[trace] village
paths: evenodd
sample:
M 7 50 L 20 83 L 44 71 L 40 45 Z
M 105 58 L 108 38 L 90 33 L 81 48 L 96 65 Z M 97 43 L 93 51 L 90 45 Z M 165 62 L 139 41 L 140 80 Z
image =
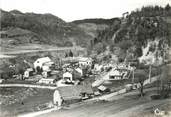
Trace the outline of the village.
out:
M 63 63 L 65 63 L 60 65 L 54 62 L 47 56 L 46 57 L 38 58 L 37 59 L 34 63 L 29 63 L 25 60 L 24 62 L 28 64 L 31 67 L 26 68 L 23 72 L 23 74 L 17 74 L 13 75 L 11 80 L 18 79 L 18 80 L 37 85 L 43 85 L 61 87 L 71 86 L 72 87 L 82 84 L 86 85 L 90 85 L 90 87 L 95 87 L 101 91 L 102 92 L 106 90 L 110 90 L 110 89 L 102 85 L 105 83 L 103 82 L 112 81 L 130 80 L 132 82 L 131 74 L 135 69 L 136 68 L 129 65 L 131 64 L 117 63 L 119 64 L 113 63 L 105 63 L 101 64 L 95 63 L 95 62 L 92 58 L 88 57 L 68 57 L 64 58 L 59 62 L 63 61 Z M 5 81 L 4 79 L 1 79 L 1 84 L 10 83 L 10 79 Z M 11 69 L 16 66 L 14 65 L 9 65 L 9 69 L 10 67 Z M 3 71 L 1 75 L 3 78 Z M 100 94 L 100 92 L 97 93 Z
M 77 102 L 96 98 L 110 94 L 116 95 L 121 94 L 128 92 L 132 90 L 140 89 L 141 85 L 141 81 L 137 81 L 135 74 L 136 70 L 136 66 L 139 64 L 138 61 L 133 60 L 128 62 L 118 62 L 114 61 L 106 62 L 97 62 L 90 57 L 80 56 L 74 56 L 69 50 L 70 55 L 63 58 L 56 64 L 51 58 L 47 56 L 38 58 L 32 63 L 30 63 L 25 60 L 23 61 L 29 65 L 22 74 L 16 74 L 12 76 L 14 78 L 5 80 L 1 79 L 1 85 L 5 87 L 25 87 L 23 86 L 30 87 L 41 88 L 43 85 L 46 88 L 50 88 L 54 90 L 53 96 L 53 100 L 50 100 L 57 109 L 60 109 L 64 103 L 68 102 L 72 102 L 72 100 L 77 100 Z M 146 85 L 154 82 L 158 79 L 151 80 L 151 74 L 149 71 L 149 77 L 146 81 L 144 80 L 142 85 Z M 15 65 L 9 65 L 9 69 L 15 67 Z M 2 71 L 1 77 L 3 77 L 3 73 Z
M 106 51 L 100 55 L 96 56 L 87 55 L 87 51 L 85 48 L 81 51 L 76 50 L 75 46 L 73 50 L 61 51 L 47 51 L 47 50 L 33 54 L 33 52 L 29 53 L 21 54 L 13 54 L 16 56 L 6 59 L 5 58 L 5 62 L 9 61 L 11 62 L 5 65 L 4 70 L 0 70 L 0 87 L 3 88 L 24 88 L 41 89 L 43 92 L 43 94 L 47 92 L 47 88 L 51 90 L 50 97 L 53 98 L 49 98 L 45 100 L 51 103 L 48 103 L 43 108 L 38 106 L 38 110 L 34 110 L 34 112 L 40 112 L 44 110 L 54 109 L 59 110 L 66 107 L 74 104 L 83 103 L 87 101 L 102 100 L 106 100 L 114 98 L 121 95 L 126 95 L 130 93 L 137 92 L 139 97 L 143 97 L 145 94 L 145 90 L 153 92 L 149 94 L 150 99 L 159 99 L 169 97 L 170 88 L 170 82 L 164 82 L 161 69 L 165 68 L 166 66 L 170 67 L 170 60 L 168 56 L 170 56 L 169 47 L 165 47 L 166 52 L 164 57 L 156 56 L 159 51 L 159 47 L 154 45 L 159 45 L 159 41 L 150 41 L 146 47 L 142 48 L 142 56 L 138 58 L 125 58 L 122 60 L 116 55 L 111 53 L 109 47 L 106 47 Z M 26 103 L 22 101 L 16 100 L 10 102 L 15 104 L 16 102 L 23 105 Z M 1 104 L 4 105 L 7 101 L 3 96 Z M 153 53 L 149 53 L 151 47 L 154 47 L 155 51 Z M 127 18 L 123 18 L 123 22 L 128 19 Z M 40 102 L 44 104 L 45 103 L 40 101 Z
M 0 9 L 0 16 L 2 16 L 2 30 L 0 30 L 0 116 L 5 117 L 11 117 L 15 116 L 24 117 L 56 117 L 54 116 L 63 117 L 119 117 L 171 117 L 171 111 L 171 50 L 170 45 L 171 31 L 171 7 L 167 3 L 164 7 L 159 5 L 153 6 L 142 6 L 138 9 L 131 11 L 127 10 L 115 18 L 107 19 L 100 18 L 90 19 L 74 20 L 70 22 L 65 21 L 52 14 L 23 13 L 17 10 L 7 11 Z

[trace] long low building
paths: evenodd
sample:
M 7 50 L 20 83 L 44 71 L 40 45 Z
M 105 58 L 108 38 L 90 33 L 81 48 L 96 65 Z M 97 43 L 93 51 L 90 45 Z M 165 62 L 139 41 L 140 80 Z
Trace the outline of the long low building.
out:
M 53 99 L 55 104 L 59 101 L 60 103 L 61 99 L 65 101 L 69 100 L 82 99 L 84 94 L 88 94 L 89 95 L 93 94 L 93 90 L 91 86 L 91 84 L 87 84 L 89 85 L 78 85 L 63 87 L 59 87 L 55 90 Z

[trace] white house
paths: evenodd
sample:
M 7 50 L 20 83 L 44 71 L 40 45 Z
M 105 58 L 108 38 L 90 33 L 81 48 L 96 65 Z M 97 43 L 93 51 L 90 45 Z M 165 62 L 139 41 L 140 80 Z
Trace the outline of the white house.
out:
M 50 66 L 51 66 L 55 63 L 53 62 L 52 61 L 49 57 L 44 57 L 42 58 L 38 58 L 34 63 L 34 68 L 37 69 L 38 67 L 42 68 L 43 71 L 49 71 L 50 70 Z
M 109 73 L 109 80 L 118 80 L 122 79 L 122 75 L 120 71 L 116 69 L 112 71 Z
M 70 81 L 68 80 L 73 81 L 73 75 L 69 72 L 65 72 L 63 75 L 63 79 L 67 80 Z

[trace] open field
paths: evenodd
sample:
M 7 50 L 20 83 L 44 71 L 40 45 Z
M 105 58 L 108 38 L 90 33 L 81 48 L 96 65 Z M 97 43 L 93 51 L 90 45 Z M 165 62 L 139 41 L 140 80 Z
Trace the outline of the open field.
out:
M 5 47 L 1 47 L 0 50 L 1 51 L 0 58 L 13 57 L 16 55 L 21 54 L 30 53 L 43 52 L 58 51 L 70 51 L 68 50 L 77 51 L 84 51 L 84 48 L 80 47 L 81 46 L 69 47 L 57 47 L 48 45 L 32 44 L 26 44 L 28 45 L 15 46 Z
M 1 88 L 0 91 L 1 89 L 0 95 L 1 93 L 1 99 L 0 112 L 1 117 L 4 116 L 12 117 L 17 115 L 19 114 L 31 112 L 38 111 L 38 110 L 43 108 L 47 108 L 46 106 L 51 103 L 50 100 L 52 100 L 53 92 L 53 91 L 47 89 L 43 89 L 25 88 L 5 88 L 7 89 Z

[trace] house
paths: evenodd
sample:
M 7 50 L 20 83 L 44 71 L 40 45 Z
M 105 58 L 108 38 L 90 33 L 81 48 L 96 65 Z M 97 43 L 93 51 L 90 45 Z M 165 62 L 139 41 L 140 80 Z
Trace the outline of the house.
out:
M 68 72 L 65 72 L 63 75 L 63 79 L 67 80 L 68 81 L 73 81 L 73 77 L 72 73 Z
M 34 70 L 32 69 L 34 68 L 30 68 L 26 69 L 26 71 L 24 72 L 24 76 L 22 77 L 27 78 L 28 78 L 33 75 Z
M 42 74 L 43 77 L 46 78 L 50 76 L 51 76 L 51 71 L 49 70 L 47 71 L 43 71 Z
M 62 105 L 62 101 L 73 100 L 77 100 L 77 99 L 79 100 L 84 98 L 85 100 L 85 96 L 88 95 L 92 95 L 93 93 L 93 92 L 92 88 L 90 84 L 86 84 L 88 85 L 79 85 L 67 87 L 58 87 L 55 91 L 53 97 L 54 104 L 60 106 Z M 88 99 L 88 96 L 87 97 Z
M 53 84 L 57 81 L 55 79 L 49 78 L 43 78 L 39 80 L 38 83 L 49 84 Z
M 69 86 L 78 85 L 80 81 L 78 79 L 82 78 L 81 77 L 80 73 L 79 73 L 75 70 L 74 69 L 72 73 L 68 72 L 66 72 L 63 74 L 63 78 L 56 83 L 57 87 L 62 87 Z
M 36 83 L 50 84 L 54 84 L 55 85 L 58 79 L 57 75 L 52 75 L 54 76 L 51 76 L 47 78 L 42 78 L 42 76 L 40 76 L 40 80 Z
M 48 57 L 44 57 L 42 58 L 38 58 L 34 63 L 34 67 L 37 72 L 38 69 L 42 69 L 44 71 L 51 71 L 50 68 L 53 64 L 54 66 L 54 62 Z
M 118 80 L 122 79 L 122 75 L 120 71 L 117 69 L 113 70 L 109 73 L 109 80 Z

